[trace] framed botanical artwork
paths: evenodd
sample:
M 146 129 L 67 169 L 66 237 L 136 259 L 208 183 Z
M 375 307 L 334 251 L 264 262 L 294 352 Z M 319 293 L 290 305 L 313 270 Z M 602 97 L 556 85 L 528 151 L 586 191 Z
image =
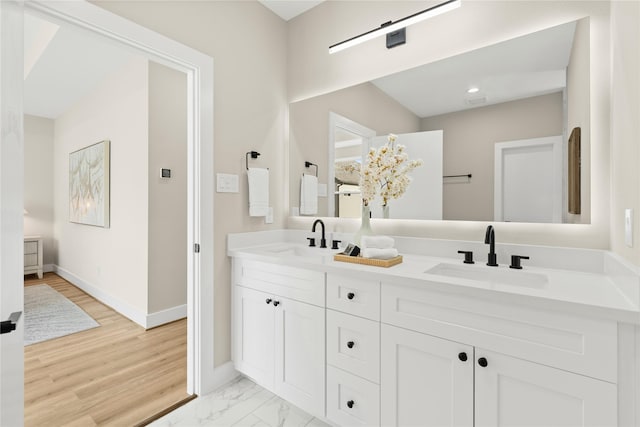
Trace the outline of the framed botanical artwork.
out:
M 105 140 L 70 153 L 69 158 L 69 208 L 70 222 L 109 228 L 110 196 L 110 140 Z

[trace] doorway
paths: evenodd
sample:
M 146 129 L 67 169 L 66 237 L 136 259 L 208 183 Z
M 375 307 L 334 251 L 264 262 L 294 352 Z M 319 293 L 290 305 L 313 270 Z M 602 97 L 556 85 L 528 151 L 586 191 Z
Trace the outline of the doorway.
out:
M 77 26 L 95 34 L 99 34 L 154 61 L 186 73 L 188 84 L 188 167 L 188 216 L 188 232 L 186 254 L 188 260 L 187 335 L 187 392 L 191 394 L 205 394 L 214 388 L 213 347 L 213 262 L 213 172 L 210 166 L 213 155 L 213 64 L 212 58 L 86 2 L 55 2 L 33 1 L 23 6 L 31 13 Z M 22 348 L 15 346 L 4 338 L 1 351 L 2 391 L 0 395 L 0 419 L 9 425 L 21 423 L 21 394 L 23 378 L 22 363 Z M 22 310 L 22 281 L 20 277 L 20 262 L 12 257 L 2 257 L 3 280 L 0 286 L 3 298 L 2 315 L 8 310 Z M 9 212 L 2 224 L 14 224 L 11 233 L 2 235 L 3 246 L 17 254 L 21 252 L 21 228 L 16 220 L 22 217 L 22 196 L 2 191 L 3 207 Z M 2 182 L 13 181 L 12 185 L 21 191 L 23 173 L 21 132 L 17 132 L 16 150 L 3 150 L 1 172 Z M 0 10 L 3 40 L 22 40 L 22 23 L 24 10 L 18 5 L 13 4 Z M 0 61 L 3 94 L 6 88 L 21 88 L 22 73 L 14 73 L 9 60 Z M 3 111 L 8 110 L 22 116 L 21 94 L 3 97 Z M 14 135 L 13 123 L 2 120 L 2 135 Z M 20 321 L 14 336 L 21 342 L 24 327 Z M 10 45 L 12 49 L 5 56 L 20 54 L 21 48 Z M 19 368 L 6 375 L 6 369 Z

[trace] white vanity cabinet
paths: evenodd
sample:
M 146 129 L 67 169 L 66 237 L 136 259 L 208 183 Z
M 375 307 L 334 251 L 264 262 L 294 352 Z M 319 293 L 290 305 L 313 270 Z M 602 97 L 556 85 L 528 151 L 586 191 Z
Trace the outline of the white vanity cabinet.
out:
M 617 331 L 615 322 L 594 320 L 521 307 L 516 307 L 431 291 L 423 288 L 383 283 L 381 302 L 382 327 L 381 340 L 381 421 L 384 426 L 421 425 L 491 426 L 508 425 L 567 426 L 597 425 L 612 426 L 617 425 L 616 347 Z
M 234 260 L 234 279 L 233 358 L 236 369 L 254 380 L 261 385 L 313 415 L 324 417 L 325 401 L 325 339 L 324 274 L 258 262 Z M 323 296 L 318 301 L 317 295 Z

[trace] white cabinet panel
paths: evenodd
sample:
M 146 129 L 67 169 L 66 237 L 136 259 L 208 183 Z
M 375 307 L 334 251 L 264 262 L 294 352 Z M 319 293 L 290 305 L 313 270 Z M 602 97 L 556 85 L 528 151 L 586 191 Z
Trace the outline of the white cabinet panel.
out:
M 575 426 L 617 426 L 616 386 L 613 384 L 480 349 L 476 349 L 475 373 L 476 389 L 476 426 L 494 427 L 499 426 L 547 426 L 552 427 Z M 486 358 L 486 368 L 478 365 L 479 358 Z
M 473 347 L 382 324 L 381 340 L 381 421 L 383 426 L 473 426 Z
M 617 380 L 617 326 L 616 322 L 569 315 L 555 312 L 505 304 L 407 286 L 382 283 L 382 322 L 484 348 L 490 348 L 501 353 L 613 382 Z
M 316 416 L 324 416 L 325 392 L 325 310 L 315 306 L 276 296 L 273 302 L 276 314 L 275 331 L 275 358 L 276 362 L 275 373 L 275 393 L 306 411 Z
M 341 426 L 366 426 L 371 427 L 380 425 L 380 390 L 378 385 L 334 367 L 328 365 L 327 370 L 327 418 Z
M 335 366 L 379 384 L 380 348 L 380 323 L 327 309 L 327 363 Z
M 327 307 L 336 310 L 373 320 L 380 320 L 380 283 L 376 281 L 355 279 L 329 273 L 327 276 Z
M 324 273 L 257 261 L 247 260 L 242 260 L 234 266 L 234 276 L 236 284 L 255 289 L 265 292 L 320 306 L 325 308 L 325 280 Z
M 274 307 L 266 301 L 273 298 L 265 293 L 235 285 L 234 290 L 234 335 L 233 356 L 236 369 L 250 377 L 260 384 L 268 388 L 272 388 L 274 380 L 274 342 L 275 314 Z

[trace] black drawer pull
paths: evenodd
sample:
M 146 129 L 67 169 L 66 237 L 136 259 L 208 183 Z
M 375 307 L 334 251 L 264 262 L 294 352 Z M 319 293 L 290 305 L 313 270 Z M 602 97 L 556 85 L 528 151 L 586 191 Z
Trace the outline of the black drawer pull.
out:
M 355 402 L 353 400 L 349 400 L 347 403 L 348 408 L 351 408 L 349 409 L 353 408 Z
M 488 366 L 488 362 L 486 358 L 482 357 L 478 359 L 478 364 L 482 367 L 486 367 Z
M 280 301 L 273 301 L 273 305 L 277 307 L 280 303 Z
M 347 294 L 347 298 L 350 300 L 353 300 L 355 296 L 356 295 L 352 292 L 350 292 Z
M 459 360 L 465 362 L 468 360 L 467 354 L 464 352 L 462 352 L 458 354 L 458 356 Z
M 352 348 L 353 348 L 355 343 L 353 341 L 349 341 L 348 343 L 347 341 L 347 347 L 351 349 Z
M 265 302 L 267 303 L 265 304 L 269 304 L 273 301 L 272 300 L 271 298 L 267 298 Z

